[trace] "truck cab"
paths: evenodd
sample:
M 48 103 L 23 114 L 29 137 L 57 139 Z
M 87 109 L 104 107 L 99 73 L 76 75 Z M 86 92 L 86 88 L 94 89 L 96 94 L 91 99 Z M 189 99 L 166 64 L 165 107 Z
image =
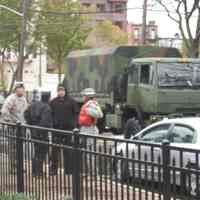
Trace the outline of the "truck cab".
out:
M 194 115 L 200 113 L 200 59 L 167 58 L 141 58 L 139 59 L 133 59 L 129 67 L 128 74 L 127 99 L 126 105 L 129 109 L 134 108 L 138 109 L 147 116 L 156 115 L 165 115 L 175 113 L 181 113 L 185 115 Z

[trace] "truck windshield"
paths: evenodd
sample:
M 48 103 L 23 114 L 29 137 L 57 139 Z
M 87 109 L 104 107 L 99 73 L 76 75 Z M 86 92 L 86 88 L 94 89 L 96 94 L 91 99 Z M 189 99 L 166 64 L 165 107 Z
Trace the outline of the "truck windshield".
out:
M 193 87 L 197 86 L 200 87 L 200 62 L 199 64 L 187 63 L 160 63 L 158 64 L 158 68 L 159 86 L 162 87 L 187 87 Z

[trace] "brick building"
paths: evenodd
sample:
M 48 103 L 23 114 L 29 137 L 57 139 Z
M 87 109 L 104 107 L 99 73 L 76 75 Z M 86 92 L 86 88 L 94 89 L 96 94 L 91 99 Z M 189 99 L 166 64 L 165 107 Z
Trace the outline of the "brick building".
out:
M 127 27 L 127 31 L 129 34 L 129 44 L 132 45 L 141 45 L 142 41 L 142 24 L 129 24 Z M 158 27 L 155 22 L 156 21 L 151 21 L 147 24 L 146 33 L 146 44 L 150 45 L 154 45 L 157 41 L 158 35 Z
M 127 9 L 126 11 L 127 5 L 127 1 L 129 0 L 80 0 L 80 2 L 83 6 L 87 7 L 94 6 L 95 4 L 97 12 L 98 11 L 103 13 L 94 14 L 94 20 L 97 21 L 101 21 L 108 20 L 112 21 L 115 25 L 119 26 L 122 30 L 126 31 L 127 29 Z M 102 12 L 107 12 L 112 10 L 117 12 L 108 13 L 104 13 Z

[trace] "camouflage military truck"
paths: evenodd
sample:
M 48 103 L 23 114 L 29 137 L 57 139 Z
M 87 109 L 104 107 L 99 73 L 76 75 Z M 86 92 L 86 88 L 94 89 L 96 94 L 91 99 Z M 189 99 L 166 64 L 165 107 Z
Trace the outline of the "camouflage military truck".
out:
M 171 113 L 190 109 L 189 107 L 197 101 L 192 98 L 188 101 L 183 103 L 181 108 L 179 105 L 183 99 L 184 95 L 188 95 L 188 91 L 197 92 L 196 87 L 189 87 L 189 84 L 181 85 L 180 81 L 179 83 L 181 67 L 187 69 L 194 66 L 188 61 L 184 63 L 178 50 L 171 48 L 141 47 L 120 46 L 115 48 L 92 49 L 88 50 L 74 51 L 69 54 L 67 58 L 67 63 L 66 67 L 64 84 L 71 96 L 81 103 L 83 98 L 80 95 L 81 90 L 88 87 L 94 88 L 97 92 L 97 97 L 103 108 L 105 115 L 105 117 L 101 124 L 102 126 L 106 126 L 118 129 L 121 128 L 127 119 L 137 114 L 141 121 L 144 118 L 154 115 Z M 175 85 L 167 85 L 165 82 L 164 85 L 159 85 L 162 81 L 164 69 L 168 69 L 167 73 L 169 76 L 170 81 L 174 80 Z M 143 57 L 166 57 L 164 58 L 145 58 Z M 167 57 L 177 57 L 173 59 Z M 180 102 L 179 103 L 178 94 L 180 98 Z M 163 101 L 168 98 L 167 102 Z M 192 78 L 191 84 L 193 84 L 193 80 Z M 169 108 L 165 109 L 167 105 Z M 196 59 L 194 62 L 198 62 Z

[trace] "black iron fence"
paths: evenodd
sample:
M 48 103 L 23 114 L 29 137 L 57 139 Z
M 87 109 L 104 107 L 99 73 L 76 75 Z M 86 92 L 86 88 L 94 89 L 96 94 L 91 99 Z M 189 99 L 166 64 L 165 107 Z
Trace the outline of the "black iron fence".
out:
M 181 147 L 176 147 L 171 145 L 166 141 L 161 144 L 154 144 L 136 141 L 125 140 L 99 136 L 86 135 L 80 134 L 77 129 L 72 132 L 62 131 L 29 126 L 1 123 L 0 136 L 0 193 L 10 195 L 16 193 L 24 193 L 39 200 L 64 200 L 70 197 L 74 200 L 159 200 L 200 199 L 200 171 L 199 167 L 200 151 Z

